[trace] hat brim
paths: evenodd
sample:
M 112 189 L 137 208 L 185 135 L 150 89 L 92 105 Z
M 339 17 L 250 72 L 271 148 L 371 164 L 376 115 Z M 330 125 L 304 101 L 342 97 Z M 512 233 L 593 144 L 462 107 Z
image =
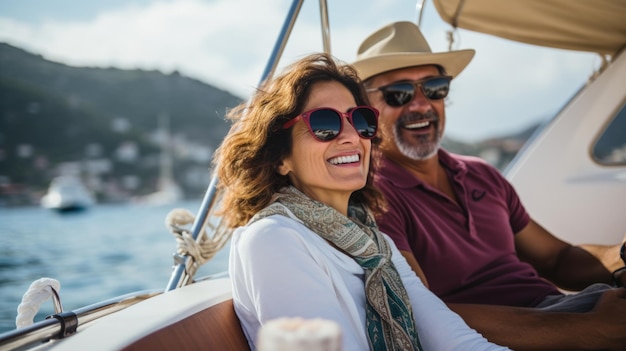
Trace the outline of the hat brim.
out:
M 415 66 L 428 65 L 438 65 L 443 67 L 448 75 L 455 77 L 467 66 L 472 59 L 475 53 L 474 49 L 465 49 L 456 51 L 436 53 L 396 53 L 384 54 L 377 56 L 354 61 L 352 65 L 356 70 L 360 78 L 364 81 L 376 75 L 393 70 Z

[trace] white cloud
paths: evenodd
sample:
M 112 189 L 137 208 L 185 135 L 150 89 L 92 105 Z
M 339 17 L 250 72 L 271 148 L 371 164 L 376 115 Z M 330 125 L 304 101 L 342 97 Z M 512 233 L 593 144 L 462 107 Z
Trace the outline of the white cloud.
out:
M 40 23 L 31 24 L 0 16 L 0 40 L 43 55 L 49 59 L 74 65 L 153 69 L 169 72 L 175 70 L 246 98 L 258 83 L 290 5 L 290 0 L 211 0 L 180 0 L 151 3 L 143 6 L 131 5 L 107 10 L 90 20 L 60 20 L 48 19 Z M 448 119 L 447 131 L 450 135 L 468 140 L 505 132 L 527 126 L 530 122 L 554 112 L 580 86 L 591 70 L 594 60 L 564 52 L 536 49 L 461 30 L 455 38 L 456 48 L 476 48 L 477 55 L 466 71 L 455 80 L 447 111 Z M 332 54 L 347 62 L 354 60 L 358 45 L 372 31 L 394 20 L 416 20 L 414 1 L 390 0 L 370 3 L 366 6 L 359 0 L 344 0 L 329 3 Z M 318 3 L 306 0 L 280 63 L 280 68 L 304 54 L 322 50 Z M 434 51 L 447 50 L 446 33 L 448 26 L 438 19 L 433 8 L 427 8 L 423 20 L 424 33 Z
M 531 124 L 552 117 L 582 85 L 593 71 L 596 56 L 593 54 L 551 49 L 513 42 L 484 35 L 462 31 L 461 38 L 477 51 L 476 56 L 465 71 L 454 82 L 450 99 L 452 104 L 447 108 L 448 124 L 448 134 L 459 138 L 474 139 L 504 134 L 527 127 Z
M 241 94 L 242 90 L 237 88 L 237 82 L 249 81 L 248 77 L 258 70 L 262 56 L 267 56 L 266 47 L 271 46 L 272 38 L 260 34 L 276 31 L 274 23 L 280 23 L 276 1 L 251 2 L 233 0 L 207 3 L 198 1 L 156 3 L 143 7 L 132 6 L 104 12 L 90 22 L 71 22 L 49 21 L 33 26 L 5 19 L 0 19 L 0 28 L 5 40 L 40 53 L 52 60 L 62 61 L 74 65 L 114 66 L 124 68 L 134 68 L 159 69 L 167 72 L 178 68 L 184 73 Z

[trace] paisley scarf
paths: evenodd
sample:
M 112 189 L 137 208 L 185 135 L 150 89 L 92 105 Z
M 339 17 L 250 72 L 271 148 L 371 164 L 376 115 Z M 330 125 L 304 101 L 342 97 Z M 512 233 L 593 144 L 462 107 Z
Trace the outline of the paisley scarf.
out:
M 422 350 L 415 324 L 409 298 L 398 273 L 391 260 L 391 251 L 387 242 L 379 231 L 371 213 L 362 206 L 350 205 L 348 212 L 349 219 L 329 206 L 311 199 L 292 186 L 281 189 L 275 196 L 274 202 L 255 215 L 250 221 L 251 223 L 261 218 L 277 214 L 290 217 L 289 211 L 311 230 L 349 255 L 363 268 L 365 273 L 366 315 L 366 324 L 369 344 L 372 350 Z

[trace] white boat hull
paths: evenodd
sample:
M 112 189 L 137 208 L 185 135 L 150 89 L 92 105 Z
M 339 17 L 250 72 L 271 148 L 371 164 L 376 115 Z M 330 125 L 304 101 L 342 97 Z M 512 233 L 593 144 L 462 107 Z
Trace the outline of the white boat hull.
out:
M 219 278 L 199 282 L 161 294 L 104 317 L 84 326 L 80 326 L 75 334 L 48 344 L 47 348 L 58 351 L 88 350 L 92 351 L 133 350 L 191 350 L 195 349 L 214 350 L 248 350 L 248 346 L 232 306 L 232 294 L 230 278 Z
M 82 211 L 94 205 L 95 201 L 94 197 L 89 192 L 78 178 L 72 177 L 65 176 L 55 178 L 51 183 L 47 193 L 41 198 L 41 206 L 45 208 L 61 212 Z

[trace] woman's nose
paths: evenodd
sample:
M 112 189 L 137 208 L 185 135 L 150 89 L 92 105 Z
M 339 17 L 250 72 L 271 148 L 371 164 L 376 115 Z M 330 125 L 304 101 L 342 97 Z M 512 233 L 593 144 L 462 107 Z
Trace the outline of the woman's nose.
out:
M 359 137 L 359 135 L 356 129 L 352 124 L 347 117 L 344 117 L 342 130 L 339 136 L 337 137 L 340 139 L 346 139 L 352 141 L 358 141 Z

